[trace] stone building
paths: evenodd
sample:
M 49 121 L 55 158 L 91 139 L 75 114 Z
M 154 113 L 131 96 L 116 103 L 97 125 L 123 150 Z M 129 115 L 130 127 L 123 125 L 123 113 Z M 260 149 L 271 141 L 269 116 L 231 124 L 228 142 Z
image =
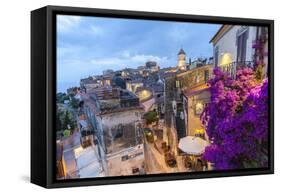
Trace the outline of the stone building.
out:
M 64 179 L 66 176 L 65 161 L 64 162 L 63 151 L 63 145 L 61 143 L 57 142 L 56 145 L 56 178 L 59 179 Z
M 209 87 L 207 83 L 211 76 L 213 68 L 211 64 L 207 64 L 207 60 L 197 61 L 196 66 L 190 69 L 190 64 L 185 64 L 185 52 L 181 49 L 179 53 L 178 65 L 177 66 L 177 71 L 171 71 L 167 72 L 162 76 L 164 79 L 164 103 L 165 117 L 164 117 L 166 129 L 165 134 L 166 132 L 166 141 L 171 148 L 174 153 L 177 154 L 178 148 L 177 148 L 179 140 L 180 139 L 186 136 L 205 136 L 204 128 L 200 120 L 200 116 L 206 103 L 208 103 L 210 99 Z M 184 66 L 186 68 L 181 68 Z
M 133 80 L 131 79 L 126 81 L 126 89 L 134 93 L 136 93 L 136 90 L 139 88 L 144 86 L 143 81 L 143 79 L 141 78 L 137 79 L 133 79 Z
M 178 54 L 178 63 L 177 65 L 178 69 L 182 70 L 186 70 L 186 55 L 185 51 L 181 48 Z
M 155 61 L 147 61 L 145 64 L 145 69 L 150 72 L 153 73 L 154 72 L 158 72 L 160 68 Z
M 89 76 L 91 77 L 85 78 L 80 80 L 80 86 L 81 90 L 83 90 L 85 92 L 90 92 L 99 87 L 102 86 L 102 82 L 100 78 L 99 77 L 95 77 Z
M 164 117 L 165 127 L 163 131 L 163 141 L 165 141 L 170 147 L 175 154 L 177 154 L 177 147 L 179 138 L 178 137 L 178 133 L 175 124 L 176 109 L 175 108 L 175 102 L 181 102 L 180 97 L 176 91 L 175 83 L 176 79 L 176 73 L 172 72 L 168 72 L 164 77 L 164 110 L 165 114 Z
M 182 97 L 182 102 L 183 108 L 182 108 L 185 119 L 186 132 L 182 132 L 187 136 L 191 136 L 202 135 L 199 133 L 204 133 L 204 128 L 200 120 L 200 116 L 203 110 L 205 105 L 209 102 L 210 98 L 209 86 L 207 83 L 211 77 L 212 71 L 212 65 L 204 65 L 177 75 L 176 82 L 176 86 L 182 94 L 183 98 Z
M 95 137 L 95 142 L 98 147 L 98 154 L 104 171 L 107 176 L 112 176 L 129 175 L 141 173 L 143 170 L 144 164 L 143 143 L 143 139 L 141 131 L 141 125 L 143 110 L 139 103 L 139 100 L 136 95 L 129 91 L 118 88 L 106 87 L 98 88 L 92 93 L 82 95 L 85 103 L 85 110 L 87 117 L 93 128 Z

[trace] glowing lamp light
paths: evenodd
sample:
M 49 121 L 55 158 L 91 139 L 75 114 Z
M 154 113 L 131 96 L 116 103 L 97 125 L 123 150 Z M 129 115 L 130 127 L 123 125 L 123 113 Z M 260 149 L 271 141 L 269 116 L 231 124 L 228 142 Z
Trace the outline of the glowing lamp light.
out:
M 196 104 L 195 108 L 196 114 L 201 114 L 203 111 L 204 107 L 202 103 L 201 102 L 199 102 L 197 103 Z
M 145 89 L 146 90 L 142 90 L 138 95 L 140 99 L 140 101 L 145 100 L 151 97 L 151 95 L 152 95 L 150 91 Z
M 74 153 L 76 157 L 79 157 L 83 150 L 83 147 L 79 146 L 81 147 L 79 147 L 75 149 L 74 148 Z
M 197 134 L 204 134 L 205 132 L 205 130 L 203 129 L 196 129 L 195 132 Z
M 232 57 L 233 56 L 229 53 L 224 53 L 222 56 L 220 65 L 223 66 L 230 64 L 233 62 Z

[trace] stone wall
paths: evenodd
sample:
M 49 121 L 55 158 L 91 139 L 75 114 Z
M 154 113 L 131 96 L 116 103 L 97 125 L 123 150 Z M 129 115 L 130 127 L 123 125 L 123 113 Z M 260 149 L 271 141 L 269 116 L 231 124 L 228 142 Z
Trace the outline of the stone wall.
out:
M 186 90 L 188 90 L 197 86 L 201 85 L 205 83 L 211 78 L 212 72 L 212 66 L 210 65 L 206 65 L 201 67 L 200 67 L 177 75 L 177 80 L 179 80 L 181 89 Z M 205 76 L 208 75 L 207 77 Z
M 196 114 L 196 105 L 197 103 L 201 103 L 204 105 L 209 102 L 210 97 L 210 93 L 209 90 L 206 90 L 194 96 L 189 96 L 188 99 L 188 109 L 187 113 L 188 119 L 187 123 L 188 123 L 187 131 L 187 135 L 190 136 L 194 136 L 195 134 L 195 130 L 204 128 L 200 119 L 200 114 Z

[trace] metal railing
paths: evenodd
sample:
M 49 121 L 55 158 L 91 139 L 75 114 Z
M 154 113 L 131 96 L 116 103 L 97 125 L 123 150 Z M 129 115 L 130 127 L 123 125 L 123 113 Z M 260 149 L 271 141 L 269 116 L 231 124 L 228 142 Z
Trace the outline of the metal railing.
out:
M 233 62 L 231 63 L 218 66 L 222 71 L 229 73 L 231 77 L 235 79 L 236 77 L 236 75 L 237 69 L 245 67 L 248 67 L 253 69 L 255 65 L 256 64 L 252 61 L 242 61 L 240 62 Z

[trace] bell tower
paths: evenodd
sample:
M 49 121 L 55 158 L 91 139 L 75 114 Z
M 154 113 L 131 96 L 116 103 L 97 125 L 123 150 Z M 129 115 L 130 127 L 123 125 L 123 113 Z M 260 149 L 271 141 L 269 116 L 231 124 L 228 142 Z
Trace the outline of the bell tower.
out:
M 178 54 L 178 63 L 177 65 L 178 69 L 183 70 L 187 69 L 186 68 L 186 55 L 185 51 L 181 48 Z

